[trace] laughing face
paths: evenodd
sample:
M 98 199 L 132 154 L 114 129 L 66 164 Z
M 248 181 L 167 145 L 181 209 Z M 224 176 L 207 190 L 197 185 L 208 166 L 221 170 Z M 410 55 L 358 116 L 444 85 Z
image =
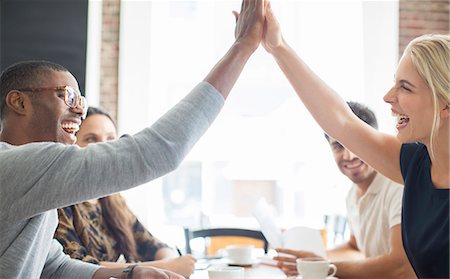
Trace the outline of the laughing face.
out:
M 404 55 L 400 61 L 396 74 L 394 87 L 384 96 L 385 102 L 390 103 L 392 114 L 397 120 L 396 128 L 398 132 L 397 136 L 401 142 L 409 142 L 418 141 L 427 144 L 429 141 L 434 115 L 432 96 L 431 90 L 420 76 L 415 67 L 409 55 Z
M 28 125 L 28 130 L 34 141 L 45 141 L 58 142 L 68 144 L 73 144 L 76 140 L 75 134 L 79 129 L 83 112 L 83 108 L 71 108 L 66 105 L 64 99 L 64 90 L 50 90 L 33 94 L 40 94 L 32 97 L 32 113 L 29 118 Z M 79 91 L 76 79 L 69 72 L 59 71 L 50 71 L 45 77 L 45 79 L 42 83 L 42 87 L 55 88 L 67 85 Z
M 340 171 L 356 184 L 364 184 L 369 185 L 372 181 L 376 174 L 375 170 L 360 159 L 334 139 L 330 137 L 329 139 L 329 143 L 333 153 L 335 161 Z

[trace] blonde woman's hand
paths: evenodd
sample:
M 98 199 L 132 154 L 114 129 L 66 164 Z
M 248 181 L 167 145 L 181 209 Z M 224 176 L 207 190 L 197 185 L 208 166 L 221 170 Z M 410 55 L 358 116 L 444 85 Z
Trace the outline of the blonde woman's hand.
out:
M 265 22 L 263 34 L 262 44 L 268 53 L 273 53 L 279 48 L 285 44 L 281 31 L 280 26 L 274 14 L 269 1 L 267 1 L 265 8 Z

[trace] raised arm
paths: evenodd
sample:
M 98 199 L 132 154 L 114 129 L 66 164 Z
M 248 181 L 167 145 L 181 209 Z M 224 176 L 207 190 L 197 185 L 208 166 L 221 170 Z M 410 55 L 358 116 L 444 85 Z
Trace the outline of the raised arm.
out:
M 315 119 L 325 132 L 337 140 L 363 160 L 392 180 L 403 184 L 399 161 L 401 144 L 395 137 L 378 132 L 355 116 L 342 98 L 336 93 L 312 71 L 308 67 L 282 37 L 279 25 L 268 2 L 266 9 L 266 27 L 262 42 L 265 49 L 272 54 L 281 69 L 293 87 L 299 97 Z
M 249 57 L 256 49 L 261 41 L 264 22 L 264 0 L 244 0 L 235 33 L 237 39 L 230 49 L 205 78 L 192 92 L 150 127 L 132 137 L 126 136 L 114 142 L 97 144 L 81 149 L 74 146 L 67 146 L 51 143 L 35 143 L 17 147 L 4 144 L 11 152 L 2 152 L 0 160 L 0 178 L 11 181 L 6 186 L 2 185 L 0 200 L 0 220 L 7 222 L 22 220 L 54 208 L 61 207 L 128 189 L 161 176 L 173 170 L 180 164 L 184 157 L 215 119 L 223 105 L 223 99 L 227 97 Z M 23 175 L 17 175 L 17 169 L 23 170 Z M 43 197 L 36 201 L 37 196 Z
M 234 85 L 242 70 L 251 55 L 258 47 L 261 41 L 264 23 L 264 16 L 265 0 L 243 0 L 240 14 L 237 18 L 235 33 L 235 42 L 224 56 L 215 66 L 210 72 L 204 80 L 208 82 L 212 85 L 226 98 Z

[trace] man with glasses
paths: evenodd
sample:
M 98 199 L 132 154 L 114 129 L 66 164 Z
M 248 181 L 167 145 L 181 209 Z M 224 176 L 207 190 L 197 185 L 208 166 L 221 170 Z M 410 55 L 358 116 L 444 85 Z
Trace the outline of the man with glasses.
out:
M 17 91 L 26 92 L 37 93 L 41 92 L 50 91 L 54 91 L 59 92 L 59 97 L 63 99 L 66 105 L 71 108 L 75 108 L 78 106 L 82 107 L 85 110 L 87 110 L 87 106 L 85 97 L 81 95 L 78 91 L 71 87 L 72 86 L 64 85 L 66 86 L 52 87 L 47 87 L 29 88 L 25 88 L 17 89 Z
M 203 81 L 194 88 L 191 93 L 150 127 L 133 136 L 125 136 L 114 142 L 95 144 L 82 148 L 72 145 L 76 140 L 75 134 L 86 112 L 85 103 L 79 92 L 77 82 L 71 73 L 61 66 L 47 62 L 27 62 L 14 65 L 5 70 L 0 77 L 0 112 L 2 129 L 0 139 L 0 277 L 5 278 L 108 278 L 112 277 L 131 278 L 182 278 L 170 272 L 139 266 L 131 266 L 125 270 L 104 268 L 74 260 L 63 254 L 61 247 L 53 237 L 57 224 L 56 208 L 103 196 L 139 185 L 158 177 L 174 169 L 193 145 L 206 130 L 215 118 L 248 59 L 257 48 L 261 40 L 264 21 L 264 0 L 244 1 L 235 31 L 236 40 L 227 53 L 215 66 Z

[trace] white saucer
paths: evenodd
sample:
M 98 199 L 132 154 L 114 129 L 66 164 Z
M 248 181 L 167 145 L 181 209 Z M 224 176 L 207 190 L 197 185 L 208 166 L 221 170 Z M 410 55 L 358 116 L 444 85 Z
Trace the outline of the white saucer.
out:
M 251 259 L 250 261 L 246 262 L 235 262 L 229 259 L 225 258 L 223 258 L 222 261 L 227 264 L 229 265 L 236 266 L 249 266 L 257 264 L 261 262 L 261 260 L 259 259 Z

